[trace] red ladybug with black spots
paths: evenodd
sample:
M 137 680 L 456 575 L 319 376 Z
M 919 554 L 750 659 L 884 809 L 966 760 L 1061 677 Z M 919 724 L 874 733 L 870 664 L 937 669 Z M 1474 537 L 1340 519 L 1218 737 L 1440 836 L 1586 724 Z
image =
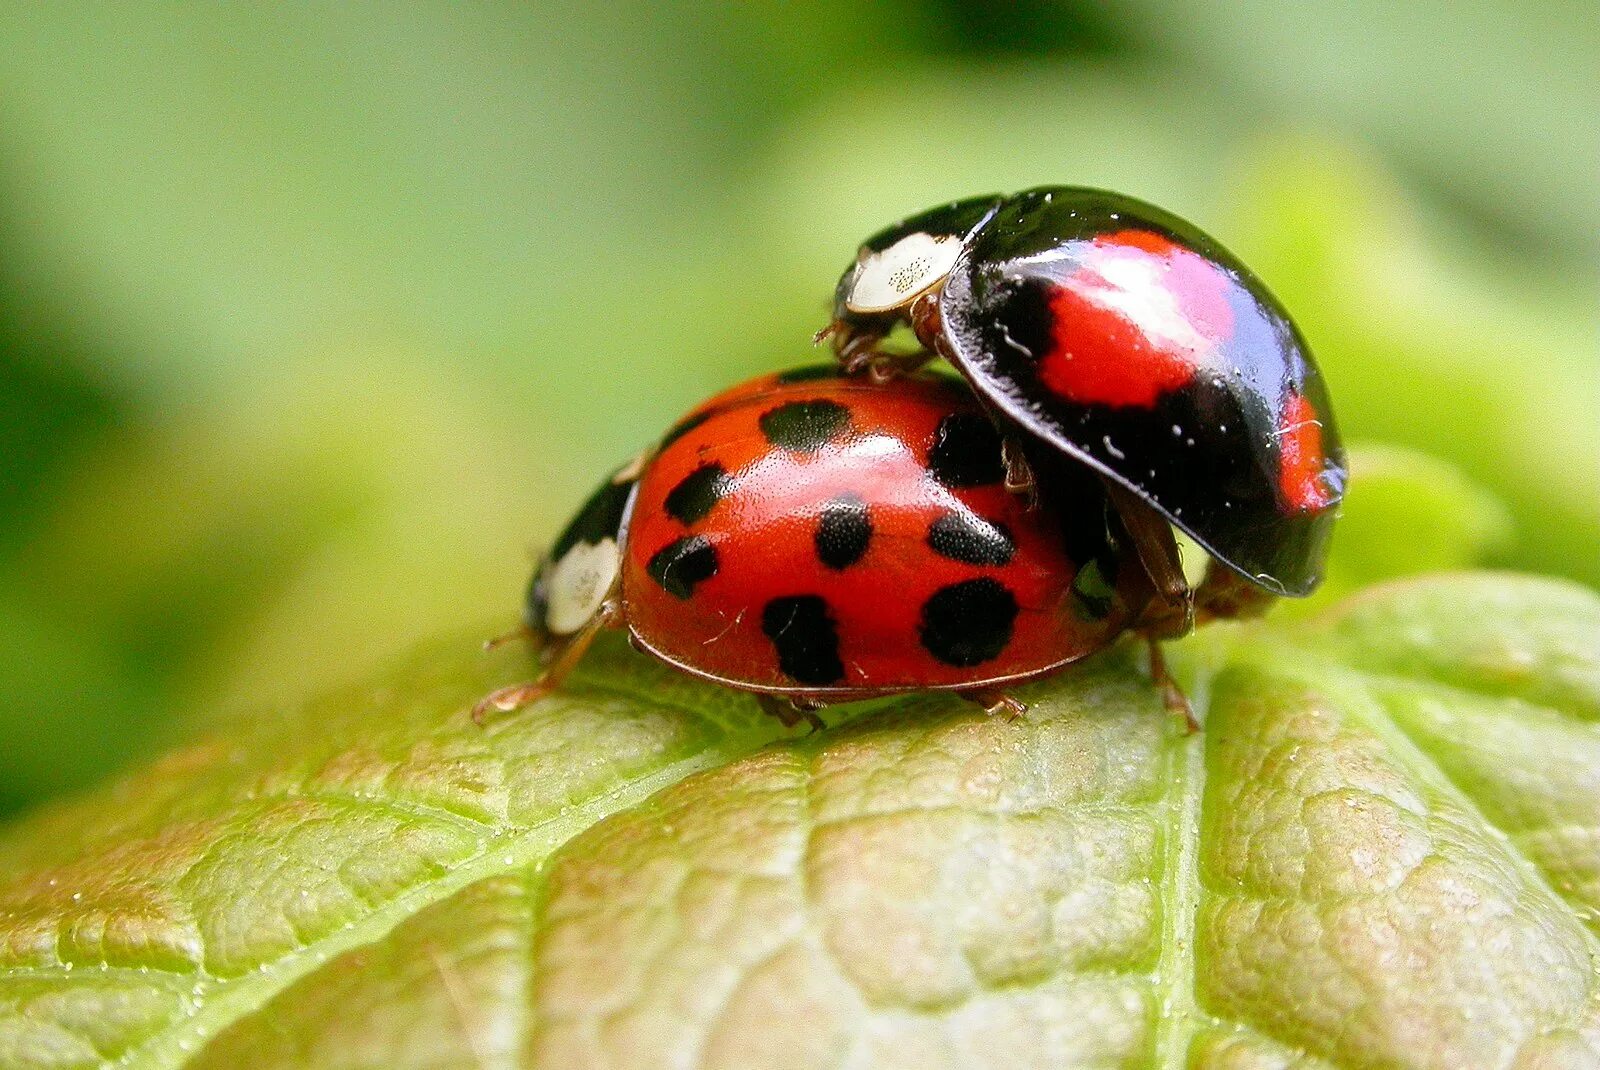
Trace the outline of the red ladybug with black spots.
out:
M 1173 604 L 1190 598 L 1163 531 L 1169 522 L 1187 532 L 1219 562 L 1198 594 L 1202 602 L 1240 612 L 1259 608 L 1274 595 L 1307 595 L 1319 581 L 1347 470 L 1327 391 L 1304 340 L 1285 311 L 1255 276 L 1215 240 L 1168 212 L 1117 193 L 1074 187 L 1042 187 L 1011 196 L 986 196 L 960 201 L 908 218 L 867 240 L 837 286 L 833 321 L 817 338 L 831 337 L 844 366 L 885 380 L 938 354 L 959 370 L 1006 433 L 1083 464 L 1099 475 L 1135 538 L 1140 557 Z M 909 324 L 924 349 L 896 354 L 879 345 L 901 322 Z
M 1153 637 L 1172 633 L 1171 610 L 1127 549 L 1130 539 L 1100 484 L 1079 466 L 1036 463 L 1037 495 L 1018 493 L 1000 436 L 965 384 L 952 377 L 914 372 L 889 385 L 846 375 L 836 363 L 763 377 L 723 392 L 683 418 L 655 449 L 610 477 L 557 539 L 530 584 L 524 631 L 543 647 L 545 669 L 538 680 L 487 695 L 474 713 L 518 708 L 557 687 L 601 628 L 624 627 L 637 647 L 686 673 L 761 695 L 766 707 L 790 724 L 829 703 L 924 689 L 953 690 L 995 711 L 1024 709 L 1004 689 L 1050 672 L 1104 647 L 1130 628 Z

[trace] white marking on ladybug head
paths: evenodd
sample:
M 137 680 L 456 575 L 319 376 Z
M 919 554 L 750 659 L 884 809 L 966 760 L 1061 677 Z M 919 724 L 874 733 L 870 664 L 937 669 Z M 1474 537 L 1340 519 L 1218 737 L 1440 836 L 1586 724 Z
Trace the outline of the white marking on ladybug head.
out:
M 578 542 L 559 560 L 550 565 L 544 581 L 546 603 L 545 626 L 554 635 L 568 635 L 578 631 L 593 618 L 611 591 L 619 571 L 620 555 L 616 541 L 607 537 L 596 543 Z
M 954 235 L 935 237 L 924 232 L 917 232 L 903 238 L 881 252 L 864 251 L 858 260 L 857 270 L 845 303 L 849 310 L 858 313 L 882 313 L 902 308 L 943 282 L 953 267 L 963 248 L 962 237 Z

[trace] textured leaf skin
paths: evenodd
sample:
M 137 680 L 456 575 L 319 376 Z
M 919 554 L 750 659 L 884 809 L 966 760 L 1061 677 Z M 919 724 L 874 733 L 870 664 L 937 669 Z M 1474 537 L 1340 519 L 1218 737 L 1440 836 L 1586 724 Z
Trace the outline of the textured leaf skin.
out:
M 1214 628 L 1177 649 L 1207 730 L 1182 736 L 1125 647 L 1023 693 L 1036 707 L 1020 722 L 989 719 L 952 699 L 929 695 L 888 703 L 816 736 L 786 739 L 743 696 L 689 682 L 610 642 L 563 695 L 480 731 L 464 715 L 472 698 L 527 669 L 515 651 L 481 659 L 464 639 L 427 648 L 380 679 L 228 731 L 101 792 L 0 833 L 0 1067 L 819 1067 L 1561 1068 L 1600 1067 L 1600 598 L 1574 585 L 1507 575 L 1456 574 L 1377 587 L 1304 624 Z

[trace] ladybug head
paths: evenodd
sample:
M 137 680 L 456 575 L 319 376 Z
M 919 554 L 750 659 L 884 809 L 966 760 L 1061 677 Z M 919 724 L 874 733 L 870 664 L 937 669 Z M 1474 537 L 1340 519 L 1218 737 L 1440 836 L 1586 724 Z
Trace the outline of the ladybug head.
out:
M 946 204 L 910 217 L 870 237 L 860 248 L 854 263 L 845 271 L 836 290 L 834 314 L 836 322 L 859 326 L 870 324 L 887 325 L 904 318 L 917 298 L 937 291 L 953 269 L 976 228 L 993 213 L 1001 198 L 984 196 Z

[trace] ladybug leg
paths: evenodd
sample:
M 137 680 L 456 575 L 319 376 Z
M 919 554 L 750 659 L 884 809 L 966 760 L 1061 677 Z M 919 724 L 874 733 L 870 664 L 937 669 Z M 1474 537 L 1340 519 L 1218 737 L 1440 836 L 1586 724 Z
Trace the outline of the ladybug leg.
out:
M 846 329 L 841 320 L 835 319 L 814 334 L 812 341 L 814 347 L 832 339 Z
M 1246 619 L 1263 615 L 1275 600 L 1275 596 L 1251 583 L 1213 559 L 1208 564 L 1204 578 L 1195 592 L 1197 617 L 1201 622 L 1217 619 Z
M 847 373 L 854 374 L 864 370 L 884 334 L 852 326 L 836 318 L 813 336 L 812 342 L 814 346 L 828 342 Z
M 852 375 L 865 373 L 877 384 L 887 383 L 898 377 L 913 373 L 934 358 L 941 327 L 936 292 L 924 295 L 913 303 L 906 317 L 923 348 L 919 352 L 905 353 L 889 352 L 879 348 L 889 332 L 882 327 L 864 328 L 836 319 L 812 337 L 814 345 L 831 340 L 834 350 L 846 373 Z
M 1147 645 L 1151 678 L 1161 692 L 1164 704 L 1169 712 L 1183 716 L 1188 734 L 1199 732 L 1201 727 L 1194 714 L 1192 706 L 1176 680 L 1171 675 L 1159 642 L 1155 638 L 1147 637 Z
M 1011 695 L 997 689 L 982 689 L 978 690 L 959 692 L 959 697 L 982 707 L 989 716 L 1002 717 L 1008 722 L 1017 722 L 1028 712 L 1028 706 Z
M 893 353 L 876 348 L 885 336 L 871 333 L 854 334 L 835 348 L 846 375 L 866 374 L 876 385 L 887 383 L 901 376 L 915 372 L 933 358 L 934 354 L 926 350 L 912 353 Z
M 942 316 L 939 311 L 939 288 L 924 294 L 915 300 L 907 314 L 907 318 L 917 338 L 928 351 L 939 351 L 943 334 Z
M 783 700 L 773 695 L 758 692 L 755 697 L 762 712 L 780 721 L 785 728 L 793 728 L 803 722 L 809 725 L 809 731 L 814 733 L 824 728 L 825 724 L 815 711 L 821 708 L 824 704 L 802 699 Z
M 847 374 L 856 374 L 865 370 L 876 353 L 878 343 L 882 341 L 884 335 L 868 331 L 853 329 L 840 321 L 836 321 L 814 336 L 814 345 L 830 338 L 837 358 Z
M 1108 482 L 1107 487 L 1125 531 L 1133 545 L 1149 585 L 1149 599 L 1139 611 L 1132 628 L 1146 639 L 1151 680 L 1158 687 L 1167 711 L 1183 717 L 1188 732 L 1192 734 L 1200 729 L 1191 704 L 1169 670 L 1159 640 L 1181 637 L 1193 629 L 1195 620 L 1195 598 L 1184 575 L 1175 539 L 1167 521 L 1135 496 L 1118 486 Z
M 483 645 L 483 651 L 489 652 L 516 641 L 525 641 L 529 643 L 533 651 L 537 652 L 544 644 L 546 636 L 525 622 L 516 628 L 486 640 Z
M 914 373 L 933 358 L 933 353 L 926 351 L 908 354 L 877 352 L 872 353 L 866 365 L 867 374 L 873 383 L 880 385 L 890 382 L 901 376 Z
M 1180 554 L 1170 525 L 1167 520 L 1136 496 L 1121 486 L 1108 480 L 1105 484 L 1112 502 L 1141 564 L 1153 587 L 1153 600 L 1142 611 L 1133 627 L 1152 639 L 1178 638 L 1189 633 L 1195 624 L 1195 599 L 1183 572 Z
M 581 629 L 552 647 L 553 657 L 539 677 L 532 681 L 495 690 L 482 698 L 472 708 L 471 715 L 473 722 L 481 726 L 492 712 L 514 712 L 554 692 L 577 665 L 601 630 L 615 625 L 620 618 L 620 605 L 608 599 Z
M 1031 510 L 1037 506 L 1037 490 L 1036 481 L 1031 467 L 1022 448 L 1013 437 L 1008 435 L 1002 438 L 1002 459 L 1004 467 L 1004 486 L 1007 491 L 1025 500 L 1025 508 Z

